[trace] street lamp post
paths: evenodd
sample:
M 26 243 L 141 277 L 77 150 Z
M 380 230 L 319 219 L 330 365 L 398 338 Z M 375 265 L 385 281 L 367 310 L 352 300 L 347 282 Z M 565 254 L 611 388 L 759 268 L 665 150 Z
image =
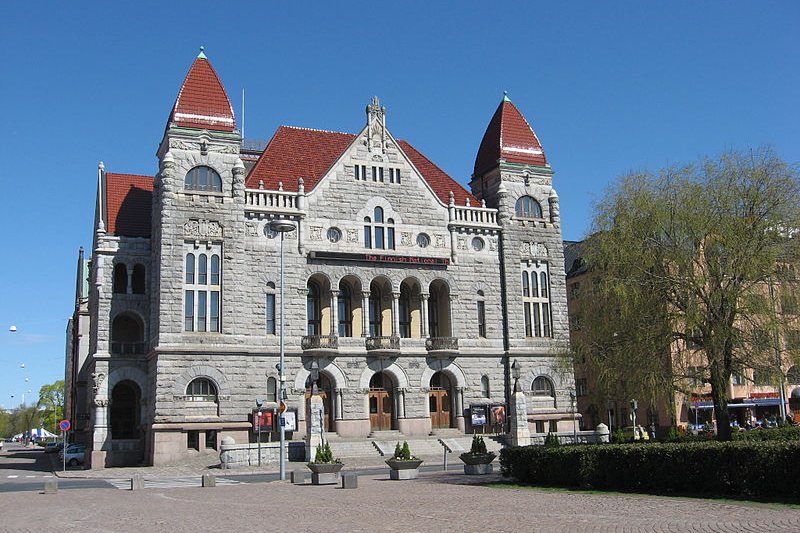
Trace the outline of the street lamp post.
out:
M 280 234 L 280 310 L 279 314 L 280 344 L 278 372 L 279 376 L 278 383 L 278 395 L 280 408 L 279 419 L 280 424 L 279 461 L 280 480 L 286 480 L 286 462 L 287 456 L 286 451 L 285 428 L 284 416 L 285 406 L 285 379 L 284 364 L 285 356 L 284 349 L 285 345 L 284 338 L 284 287 L 285 283 L 284 276 L 284 234 L 296 230 L 295 222 L 285 219 L 274 219 L 268 225 L 269 229 Z
M 576 414 L 575 416 L 576 408 L 576 396 L 575 392 L 571 391 L 570 392 L 571 408 L 572 412 L 573 432 L 573 444 L 577 444 Z

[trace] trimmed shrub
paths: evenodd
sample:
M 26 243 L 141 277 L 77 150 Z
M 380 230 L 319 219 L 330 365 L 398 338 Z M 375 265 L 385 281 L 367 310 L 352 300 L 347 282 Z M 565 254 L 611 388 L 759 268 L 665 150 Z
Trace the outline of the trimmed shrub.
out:
M 533 446 L 502 449 L 500 461 L 503 474 L 520 482 L 539 485 L 643 492 L 755 497 L 800 497 L 800 487 L 796 482 L 800 477 L 800 442 L 734 442 L 722 443 L 713 441 L 690 443 L 605 445 L 600 446 L 588 445 L 553 447 Z

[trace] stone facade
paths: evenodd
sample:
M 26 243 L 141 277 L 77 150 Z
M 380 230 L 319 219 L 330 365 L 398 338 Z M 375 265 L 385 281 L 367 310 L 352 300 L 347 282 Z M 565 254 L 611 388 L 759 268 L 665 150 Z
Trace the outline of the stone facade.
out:
M 556 372 L 557 353 L 568 340 L 564 262 L 558 207 L 550 166 L 497 160 L 492 167 L 473 176 L 471 194 L 388 130 L 385 110 L 375 98 L 367 108 L 367 121 L 361 132 L 350 136 L 316 175 L 259 179 L 279 150 L 282 136 L 312 135 L 326 146 L 287 145 L 292 157 L 317 157 L 339 133 L 282 128 L 266 148 L 244 152 L 238 130 L 209 125 L 190 127 L 181 122 L 180 96 L 157 153 L 160 168 L 152 180 L 151 219 L 147 235 L 125 235 L 119 227 L 127 196 L 117 202 L 110 191 L 126 178 L 101 169 L 88 309 L 91 323 L 87 356 L 79 366 L 91 382 L 73 414 L 90 420 L 78 437 L 92 445 L 92 468 L 135 462 L 162 464 L 217 446 L 224 435 L 238 443 L 254 442 L 253 415 L 256 399 L 263 399 L 262 412 L 278 407 L 275 383 L 280 341 L 281 252 L 283 248 L 286 406 L 297 413 L 298 427 L 288 438 L 302 439 L 312 364 L 319 367 L 320 387 L 326 399 L 326 433 L 339 438 L 366 438 L 375 431 L 394 430 L 413 437 L 439 431 L 472 432 L 470 405 L 510 405 L 510 363 L 517 359 L 534 434 L 536 421 L 552 421 L 548 428 L 566 431 L 572 427 L 569 392 L 574 388 L 573 377 Z M 527 267 L 545 274 L 535 320 L 525 313 L 521 276 Z M 211 168 L 220 180 L 216 191 L 190 186 L 186 176 L 196 168 Z M 520 216 L 519 198 L 533 198 L 542 210 L 533 216 Z M 286 219 L 298 228 L 282 236 L 269 232 L 269 222 Z M 534 379 L 544 377 L 550 389 L 533 390 Z M 135 275 L 144 269 L 144 292 L 138 291 Z M 191 70 L 180 94 L 193 91 Z M 122 274 L 122 263 L 129 278 L 124 292 L 120 290 Z M 496 430 L 509 431 L 503 419 Z M 498 113 L 511 103 L 505 98 Z

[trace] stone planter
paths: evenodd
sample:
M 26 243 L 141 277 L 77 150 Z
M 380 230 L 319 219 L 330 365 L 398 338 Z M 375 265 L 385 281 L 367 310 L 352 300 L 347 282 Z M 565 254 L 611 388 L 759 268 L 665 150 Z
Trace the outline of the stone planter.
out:
M 480 475 L 491 474 L 493 471 L 492 461 L 496 458 L 496 454 L 492 452 L 488 452 L 484 454 L 473 454 L 468 452 L 460 455 L 460 459 L 464 462 L 464 473 L 470 475 Z
M 312 472 L 312 484 L 317 485 L 334 484 L 338 484 L 339 480 L 339 473 L 345 464 L 339 463 L 316 463 L 310 462 L 306 464 Z
M 390 468 L 390 479 L 396 480 L 417 479 L 419 472 L 419 466 L 424 462 L 418 459 L 406 460 L 392 458 L 385 461 Z

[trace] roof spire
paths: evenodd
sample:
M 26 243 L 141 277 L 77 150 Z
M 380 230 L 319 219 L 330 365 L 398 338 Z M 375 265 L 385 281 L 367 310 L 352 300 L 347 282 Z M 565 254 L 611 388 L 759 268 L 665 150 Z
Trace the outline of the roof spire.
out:
M 503 92 L 503 102 L 510 102 L 510 98 L 508 96 L 508 92 L 509 91 L 505 90 Z
M 500 161 L 513 164 L 525 164 L 545 167 L 549 166 L 540 142 L 530 125 L 504 92 L 504 96 L 489 124 L 481 142 L 475 162 L 474 172 L 477 176 L 497 167 Z
M 200 46 L 200 51 L 197 57 L 199 59 L 207 59 L 207 57 L 204 53 L 204 46 Z

